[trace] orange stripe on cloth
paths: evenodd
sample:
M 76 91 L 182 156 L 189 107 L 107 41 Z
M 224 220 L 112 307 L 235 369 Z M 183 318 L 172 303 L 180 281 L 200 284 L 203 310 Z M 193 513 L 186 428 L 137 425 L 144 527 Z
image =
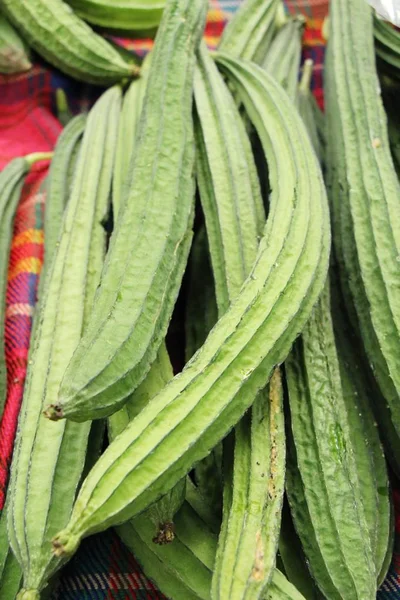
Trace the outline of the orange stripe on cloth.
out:
M 17 262 L 13 267 L 9 269 L 8 277 L 8 281 L 11 281 L 20 274 L 23 273 L 40 274 L 42 266 L 42 262 L 41 259 L 34 257 L 26 257 Z
M 15 248 L 29 243 L 34 244 L 44 244 L 44 234 L 43 230 L 33 229 L 29 229 L 24 231 L 23 231 L 15 236 L 12 243 L 12 247 Z

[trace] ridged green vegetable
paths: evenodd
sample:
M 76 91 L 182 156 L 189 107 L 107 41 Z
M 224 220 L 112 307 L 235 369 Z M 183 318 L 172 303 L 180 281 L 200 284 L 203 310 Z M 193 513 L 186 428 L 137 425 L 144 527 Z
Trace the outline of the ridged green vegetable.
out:
M 357 471 L 362 474 L 359 478 L 359 482 L 374 556 L 378 587 L 382 582 L 388 567 L 388 556 L 391 556 L 393 528 L 391 521 L 392 511 L 389 498 L 388 480 L 384 456 L 373 415 L 370 401 L 376 394 L 372 389 L 371 382 L 366 383 L 366 373 L 360 363 L 360 352 L 355 349 L 356 341 L 344 314 L 345 310 L 340 301 L 340 293 L 338 289 L 338 283 L 335 279 L 332 288 L 332 300 L 333 324 L 340 368 L 341 382 L 349 427 L 352 433 L 351 439 L 354 449 Z M 302 78 L 299 88 L 298 97 L 299 110 L 305 122 L 316 151 L 321 148 L 321 134 L 317 132 L 318 125 L 315 118 L 309 86 L 312 73 L 312 61 L 305 61 Z M 289 548 L 290 540 L 288 540 L 288 553 L 296 553 L 295 548 Z M 298 578 L 298 573 L 293 574 Z
M 156 546 L 152 540 L 153 532 L 151 524 L 142 517 L 136 529 L 130 522 L 117 527 L 117 532 L 123 541 L 141 565 L 147 577 L 154 581 L 160 591 L 172 600 L 195 600 L 200 599 L 209 600 L 209 587 L 211 580 L 211 573 L 180 540 L 175 539 L 173 544 L 166 546 Z
M 76 116 L 72 119 L 62 132 L 58 139 L 51 164 L 49 175 L 49 179 L 45 210 L 45 262 L 50 266 L 57 242 L 61 232 L 61 226 L 65 208 L 69 199 L 83 134 L 85 129 L 87 118 L 84 114 Z
M 47 279 L 38 317 L 39 321 L 30 357 L 16 444 L 13 458 L 9 491 L 8 526 L 10 543 L 24 574 L 24 588 L 19 597 L 24 600 L 37 598 L 51 576 L 60 566 L 60 560 L 51 553 L 51 540 L 60 523 L 68 521 L 74 499 L 84 466 L 90 423 L 76 424 L 71 422 L 51 423 L 42 414 L 44 407 L 56 396 L 64 370 L 82 334 L 98 283 L 105 252 L 106 236 L 102 222 L 109 209 L 109 198 L 121 100 L 120 87 L 114 87 L 103 95 L 92 110 L 88 119 L 70 198 L 62 225 L 62 231 Z
M 146 378 L 122 409 L 108 419 L 108 427 L 110 440 L 114 439 L 143 408 L 156 393 L 162 389 L 173 376 L 172 368 L 165 345 L 162 344 L 158 356 Z M 153 543 L 163 545 L 172 543 L 176 538 L 175 516 L 185 499 L 186 483 L 186 478 L 183 478 L 166 494 L 146 510 L 146 516 L 153 524 Z
M 212 599 L 259 598 L 269 589 L 274 569 L 279 536 L 285 473 L 285 444 L 281 380 L 278 368 L 272 376 L 269 386 L 269 394 L 263 393 L 258 394 L 250 413 L 245 415 L 235 429 L 235 448 L 229 448 L 229 444 L 225 445 L 224 475 L 225 479 L 224 494 L 224 517 L 220 534 L 212 585 Z
M 133 31 L 142 29 L 147 30 L 158 26 L 160 22 L 166 2 L 166 0 L 67 0 L 76 13 L 82 18 L 91 23 L 108 29 Z
M 192 480 L 193 479 L 188 474 L 186 484 L 186 500 L 195 511 L 207 524 L 210 529 L 214 534 L 219 534 L 221 523 L 220 515 L 217 514 L 215 510 L 215 506 L 211 503 L 208 495 L 203 494 L 203 489 L 197 486 Z
M 275 78 L 282 86 L 288 94 L 290 98 L 294 101 L 296 94 L 298 83 L 298 75 L 301 61 L 302 41 L 302 36 L 305 23 L 305 19 L 300 17 L 290 19 L 279 29 L 268 50 L 265 58 L 262 64 L 263 68 Z
M 20 73 L 29 70 L 32 66 L 29 55 L 29 51 L 26 45 L 12 25 L 8 21 L 3 14 L 0 13 L 0 73 L 11 74 Z
M 199 55 L 194 89 L 196 110 L 195 129 L 197 152 L 197 176 L 206 226 L 215 286 L 218 311 L 220 317 L 225 313 L 238 294 L 254 263 L 265 224 L 265 214 L 256 170 L 249 140 L 234 101 L 215 64 L 203 46 Z
M 7 380 L 5 356 L 5 342 L 4 338 L 7 282 L 8 280 L 8 267 L 10 251 L 13 233 L 13 226 L 15 215 L 18 205 L 25 177 L 34 163 L 40 160 L 45 160 L 51 158 L 52 154 L 42 154 L 38 153 L 27 156 L 23 158 L 17 158 L 13 160 L 4 168 L 0 174 L 0 254 L 1 258 L 0 263 L 0 419 L 3 412 L 7 389 Z
M 332 319 L 339 362 L 341 380 L 354 454 L 361 492 L 371 542 L 378 588 L 386 575 L 388 567 L 387 557 L 392 555 L 393 545 L 393 519 L 387 467 L 372 408 L 372 402 L 375 397 L 372 386 L 368 384 L 368 375 L 359 358 L 362 353 L 358 351 L 356 338 L 346 318 L 345 309 L 339 290 L 339 285 L 332 271 L 331 300 Z
M 52 64 L 71 76 L 84 82 L 105 85 L 117 82 L 125 78 L 129 78 L 138 74 L 138 66 L 132 61 L 130 65 L 116 49 L 81 20 L 63 0 L 1 0 L 0 7 L 34 49 Z
M 207 524 L 185 503 L 176 516 L 176 539 L 172 545 L 160 547 L 152 544 L 152 529 L 148 519 L 143 515 L 118 527 L 117 532 L 125 544 L 133 553 L 142 566 L 146 575 L 152 579 L 163 593 L 173 600 L 181 600 L 196 599 L 209 600 L 210 594 L 212 571 L 217 544 L 217 539 L 208 528 Z M 286 579 L 276 568 L 273 574 L 269 591 L 261 597 L 265 600 L 304 600 L 303 596 Z
M 300 83 L 297 89 L 296 103 L 300 114 L 305 124 L 310 137 L 311 141 L 320 163 L 323 164 L 324 156 L 323 139 L 321 139 L 321 122 L 324 118 L 322 114 L 318 115 L 319 109 L 310 88 L 311 80 L 313 69 L 313 61 L 310 59 L 306 59 L 303 65 L 303 71 Z
M 164 342 L 161 346 L 155 361 L 147 376 L 140 386 L 135 391 L 120 410 L 109 417 L 108 422 L 108 429 L 111 441 L 124 430 L 130 421 L 132 421 L 143 409 L 148 404 L 152 397 L 158 393 L 173 377 L 173 373 L 171 363 Z
M 153 539 L 154 543 L 161 545 L 172 543 L 175 539 L 175 526 L 174 519 L 175 515 L 181 507 L 185 499 L 186 478 L 182 478 L 167 494 L 162 497 L 155 503 L 149 507 L 146 512 L 155 525 L 157 533 Z
M 7 533 L 7 520 L 5 508 L 3 509 L 0 515 L 0 598 L 7 600 L 15 600 L 16 597 L 20 589 L 22 581 L 22 573 L 19 565 L 10 548 Z
M 219 46 L 219 50 L 232 56 L 252 61 L 258 64 L 262 63 L 275 33 L 277 25 L 276 21 L 278 8 L 280 4 L 280 0 L 245 0 L 228 23 L 224 30 Z
M 357 373 L 357 357 L 346 348 L 350 341 L 337 315 L 337 327 L 340 333 L 340 346 L 336 347 L 336 341 L 330 311 L 329 286 L 327 286 L 315 308 L 311 318 L 285 364 L 288 384 L 292 443 L 287 489 L 295 525 L 302 542 L 312 573 L 326 598 L 367 600 L 376 596 L 377 581 L 388 546 L 390 519 L 390 508 L 386 467 L 377 431 L 361 373 Z
M 347 308 L 353 326 L 358 328 L 372 369 L 386 401 L 377 406 L 377 414 L 383 425 L 382 429 L 384 440 L 390 448 L 388 454 L 396 468 L 400 470 L 400 273 L 400 186 L 391 158 L 386 121 L 376 72 L 373 41 L 372 14 L 364 0 L 336 0 L 331 3 L 330 30 L 325 75 L 326 84 L 328 153 L 327 160 L 327 182 L 332 208 L 334 246 Z
M 398 30 L 394 28 L 391 24 L 374 15 L 374 26 L 375 48 L 376 54 L 378 58 L 378 65 L 390 73 L 390 74 L 398 79 L 400 76 L 400 34 Z
M 141 115 L 144 96 L 146 90 L 147 78 L 142 66 L 141 77 L 131 83 L 124 97 L 121 114 L 113 180 L 112 203 L 115 223 L 124 200 L 124 195 L 129 195 L 130 170 L 132 167 L 132 161 L 136 151 L 136 139 L 139 120 Z
M 208 234 L 220 317 L 224 314 L 236 297 L 256 258 L 259 241 L 265 224 L 265 214 L 250 143 L 235 103 L 207 50 L 203 47 L 199 55 L 195 86 L 196 118 L 195 129 L 197 145 L 197 173 L 201 198 Z M 223 519 L 212 585 L 212 597 L 221 599 L 257 598 L 268 585 L 274 567 L 279 533 L 280 515 L 284 486 L 284 427 L 280 393 L 277 382 L 270 397 L 262 391 L 255 401 L 251 413 L 245 416 L 234 430 L 234 449 L 226 442 L 224 468 L 224 502 Z M 250 398 L 248 404 L 252 404 L 254 399 Z
M 212 330 L 205 343 L 180 374 L 167 385 L 109 446 L 83 484 L 68 526 L 55 537 L 54 547 L 57 554 L 69 554 L 75 551 L 82 537 L 121 522 L 139 513 L 164 494 L 221 440 L 245 412 L 257 391 L 265 386 L 275 367 L 285 359 L 293 342 L 304 326 L 326 278 L 330 243 L 328 207 L 320 170 L 305 129 L 291 102 L 281 88 L 259 67 L 219 55 L 219 61 L 237 86 L 241 99 L 260 136 L 268 159 L 272 192 L 270 213 L 254 266 L 238 297 Z
M 164 338 L 178 293 L 191 243 L 194 200 L 194 150 L 192 116 L 192 95 L 195 54 L 205 24 L 206 0 L 170 0 L 166 7 L 153 52 L 143 113 L 138 127 L 138 142 L 131 170 L 130 190 L 117 221 L 88 329 L 66 371 L 54 417 L 65 417 L 79 421 L 107 416 L 117 410 L 145 377 Z
M 164 387 L 173 377 L 173 371 L 165 344 L 163 343 L 156 358 L 146 378 L 120 410 L 109 417 L 108 422 L 109 437 L 111 441 L 124 430 L 130 421 L 149 403 L 150 399 Z M 175 537 L 174 516 L 185 499 L 186 479 L 184 478 L 147 510 L 147 515 L 153 523 L 154 529 L 153 542 L 161 545 L 171 543 Z
M 400 179 L 400 117 L 398 109 L 399 99 L 400 98 L 399 89 L 391 80 L 385 80 L 383 86 L 382 91 L 385 110 L 388 122 L 388 132 L 391 152 L 395 168 L 399 179 Z

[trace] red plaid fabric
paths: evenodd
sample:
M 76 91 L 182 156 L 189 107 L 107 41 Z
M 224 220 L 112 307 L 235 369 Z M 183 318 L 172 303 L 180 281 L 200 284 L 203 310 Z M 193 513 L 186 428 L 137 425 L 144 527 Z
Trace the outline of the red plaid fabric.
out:
M 42 165 L 30 173 L 25 185 L 15 223 L 8 278 L 6 333 L 6 345 L 8 376 L 8 396 L 4 414 L 0 424 L 0 509 L 3 507 L 10 463 L 26 372 L 31 325 L 43 255 L 43 213 L 45 200 L 39 188 L 47 172 L 46 166 Z M 61 87 L 66 91 L 72 108 L 75 112 L 88 108 L 99 93 L 98 89 L 77 83 L 39 62 L 29 73 L 19 76 L 0 76 L 0 169 L 14 157 L 38 151 L 50 151 L 53 147 L 62 128 L 54 115 L 56 88 Z M 159 599 L 164 598 L 143 575 L 136 561 L 120 542 L 114 533 L 109 531 L 84 541 L 78 553 L 62 572 L 58 587 L 51 600 L 120 599 Z M 304 14 L 308 20 L 304 38 L 304 58 L 313 58 L 315 67 L 312 86 L 319 105 L 323 107 L 322 77 L 324 53 L 324 41 L 321 33 L 322 21 L 327 11 L 327 0 L 285 0 L 288 12 Z M 226 22 L 242 0 L 211 0 L 205 36 L 207 44 L 212 48 L 216 47 Z M 400 598 L 400 548 L 397 548 L 389 576 L 378 596 L 382 599 Z M 123 41 L 126 47 L 142 54 L 151 49 L 151 40 Z M 400 493 L 396 490 L 394 496 L 400 516 Z M 397 515 L 397 534 L 400 539 L 400 523 Z

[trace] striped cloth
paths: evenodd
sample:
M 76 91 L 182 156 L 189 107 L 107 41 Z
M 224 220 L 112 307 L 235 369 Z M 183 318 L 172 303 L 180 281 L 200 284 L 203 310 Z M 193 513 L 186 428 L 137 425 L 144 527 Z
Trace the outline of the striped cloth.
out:
M 18 414 L 21 403 L 26 370 L 30 332 L 38 282 L 43 258 L 43 216 L 45 200 L 41 185 L 47 173 L 46 165 L 34 168 L 27 179 L 16 218 L 8 278 L 6 331 L 6 351 L 8 374 L 8 396 L 4 414 L 0 424 L 0 510 L 3 508 Z M 21 76 L 0 76 L 0 170 L 14 157 L 32 152 L 52 150 L 62 127 L 55 117 L 55 89 L 62 88 L 66 91 L 72 108 L 76 112 L 88 108 L 99 94 L 98 89 L 75 82 L 39 61 L 29 73 Z M 52 600 L 162 599 L 162 595 L 143 574 L 138 564 L 111 530 L 83 541 L 77 554 L 62 572 L 57 589 L 53 593 Z M 324 44 L 321 34 L 322 20 L 326 12 L 327 0 L 285 0 L 289 13 L 303 13 L 307 18 L 307 27 L 304 37 L 304 58 L 313 58 L 315 66 L 312 88 L 319 103 L 323 108 L 322 74 L 324 54 Z M 226 22 L 242 0 L 211 0 L 205 37 L 210 48 L 216 47 Z M 400 493 L 395 491 L 394 495 L 398 507 L 396 523 L 397 549 L 389 575 L 378 596 L 382 600 L 400 598 Z M 142 55 L 151 48 L 151 40 L 123 41 L 126 46 Z

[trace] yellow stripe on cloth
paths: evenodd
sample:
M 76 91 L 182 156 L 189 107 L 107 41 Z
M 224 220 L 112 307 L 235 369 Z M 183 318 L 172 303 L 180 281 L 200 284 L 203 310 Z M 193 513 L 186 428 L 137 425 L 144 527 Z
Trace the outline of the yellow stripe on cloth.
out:
M 43 230 L 33 229 L 34 228 L 23 231 L 15 236 L 12 243 L 12 247 L 15 248 L 27 244 L 31 243 L 36 244 L 44 244 L 44 235 Z
M 9 270 L 8 277 L 8 281 L 11 281 L 21 273 L 40 274 L 42 267 L 42 260 L 38 258 L 34 257 L 28 257 L 22 259 L 15 264 L 13 268 Z

